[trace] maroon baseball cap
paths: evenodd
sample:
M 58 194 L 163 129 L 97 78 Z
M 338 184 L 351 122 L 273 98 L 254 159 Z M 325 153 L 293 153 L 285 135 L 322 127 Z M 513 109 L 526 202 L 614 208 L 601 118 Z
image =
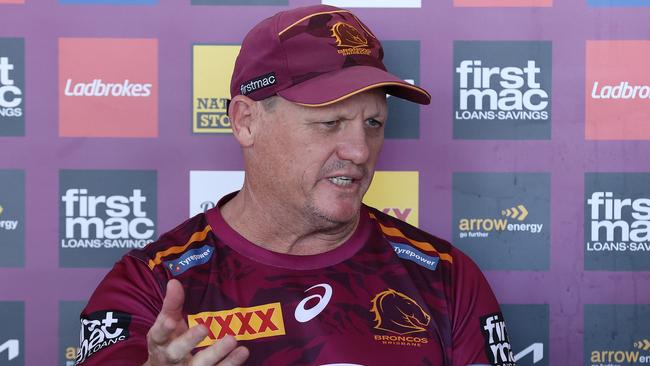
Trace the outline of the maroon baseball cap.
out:
M 382 88 L 389 94 L 420 104 L 430 104 L 431 95 L 422 88 L 412 85 L 389 73 L 383 63 L 383 49 L 379 41 L 369 29 L 350 11 L 331 6 L 317 5 L 284 11 L 262 21 L 251 30 L 245 38 L 235 64 L 230 89 L 232 97 L 242 94 L 258 101 L 277 94 L 294 103 L 315 107 L 328 105 L 369 89 Z

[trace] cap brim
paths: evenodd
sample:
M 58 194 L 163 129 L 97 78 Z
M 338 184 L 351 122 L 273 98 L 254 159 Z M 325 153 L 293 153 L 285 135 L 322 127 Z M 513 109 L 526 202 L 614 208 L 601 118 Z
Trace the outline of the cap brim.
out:
M 376 67 L 364 66 L 351 66 L 336 71 L 317 76 L 301 83 L 280 91 L 277 94 L 290 101 L 304 106 L 315 107 L 326 106 L 340 101 L 362 92 L 377 88 L 383 88 L 387 94 L 420 104 L 427 105 L 431 102 L 431 95 L 422 88 L 412 85 L 393 75 Z

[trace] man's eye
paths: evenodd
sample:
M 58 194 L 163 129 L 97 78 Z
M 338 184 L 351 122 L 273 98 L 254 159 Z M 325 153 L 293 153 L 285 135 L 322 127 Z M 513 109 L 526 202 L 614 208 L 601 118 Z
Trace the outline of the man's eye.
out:
M 333 120 L 335 121 L 330 121 L 322 122 L 322 126 L 323 125 L 326 127 L 335 127 L 339 125 L 339 121 L 337 120 Z
M 366 122 L 369 127 L 379 128 L 383 126 L 383 122 L 380 121 L 376 119 L 368 119 L 367 122 Z

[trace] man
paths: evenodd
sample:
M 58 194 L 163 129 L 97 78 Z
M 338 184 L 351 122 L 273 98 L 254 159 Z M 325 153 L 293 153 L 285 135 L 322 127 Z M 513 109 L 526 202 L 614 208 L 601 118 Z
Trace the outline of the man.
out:
M 386 93 L 418 103 L 429 104 L 430 94 L 384 71 L 382 46 L 369 29 L 349 11 L 327 6 L 314 6 L 285 11 L 261 22 L 246 36 L 233 73 L 229 110 L 234 136 L 242 147 L 246 174 L 242 190 L 224 197 L 216 207 L 187 221 L 144 249 L 132 251 L 119 262 L 99 286 L 82 314 L 82 332 L 78 363 L 121 365 L 278 365 L 440 365 L 464 366 L 472 364 L 515 365 L 502 318 L 493 294 L 477 267 L 450 244 L 360 203 L 369 186 L 382 145 L 387 118 Z

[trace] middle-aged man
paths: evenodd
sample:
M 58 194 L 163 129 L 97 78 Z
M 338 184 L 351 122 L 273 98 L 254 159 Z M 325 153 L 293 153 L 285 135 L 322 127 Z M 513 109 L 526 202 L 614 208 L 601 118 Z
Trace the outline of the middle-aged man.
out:
M 324 365 L 515 365 L 501 313 L 489 286 L 475 264 L 448 243 L 361 203 L 369 186 L 384 139 L 384 127 L 387 121 L 386 93 L 418 103 L 429 104 L 430 94 L 384 71 L 382 45 L 368 28 L 348 10 L 319 5 L 281 12 L 255 26 L 245 38 L 233 72 L 229 110 L 234 136 L 242 148 L 246 175 L 242 189 L 221 199 L 216 207 L 190 219 L 142 250 L 134 250 L 121 259 L 98 287 L 83 312 L 78 363 L 89 365 Z

